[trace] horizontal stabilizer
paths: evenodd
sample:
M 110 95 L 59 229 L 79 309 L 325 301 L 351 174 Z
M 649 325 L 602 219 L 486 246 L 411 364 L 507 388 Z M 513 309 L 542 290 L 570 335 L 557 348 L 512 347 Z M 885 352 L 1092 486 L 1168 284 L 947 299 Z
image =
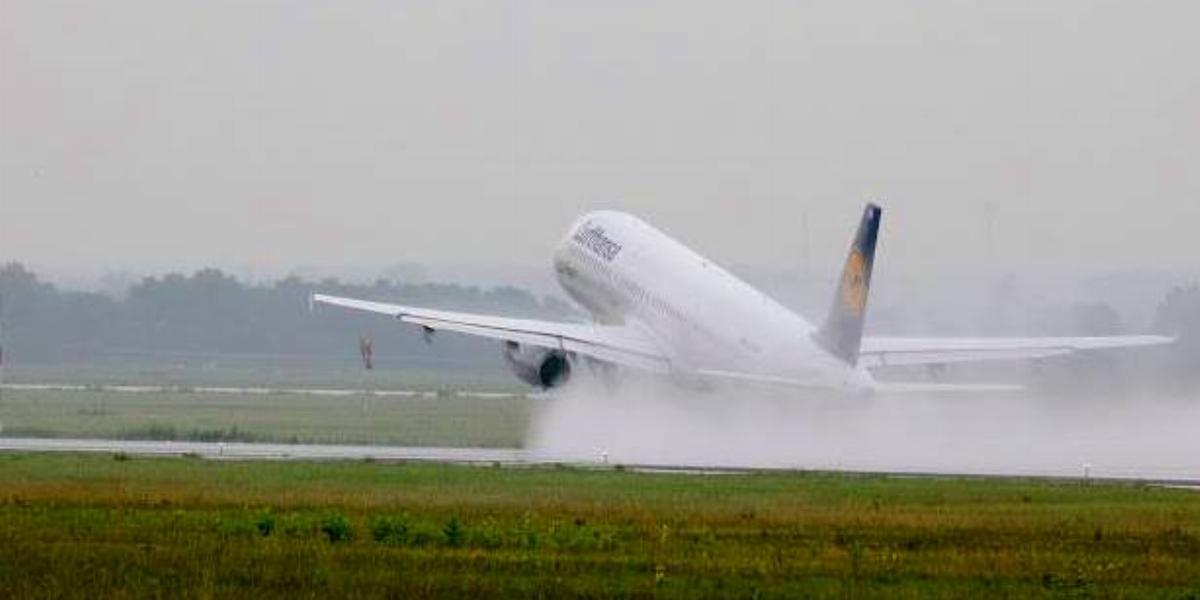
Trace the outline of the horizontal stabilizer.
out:
M 895 366 L 1032 359 L 1071 354 L 1082 351 L 1151 346 L 1173 343 L 1175 338 L 1155 335 L 1129 335 L 1125 336 L 1091 337 L 1001 338 L 898 338 L 870 337 L 862 340 L 860 361 L 866 367 Z

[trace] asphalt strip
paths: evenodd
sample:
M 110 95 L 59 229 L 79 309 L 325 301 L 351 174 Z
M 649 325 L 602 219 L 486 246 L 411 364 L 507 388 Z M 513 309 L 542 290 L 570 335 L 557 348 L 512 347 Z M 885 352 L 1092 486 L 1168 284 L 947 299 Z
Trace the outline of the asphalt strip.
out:
M 866 469 L 737 466 L 690 464 L 627 464 L 609 463 L 607 455 L 587 456 L 555 456 L 532 450 L 507 448 L 404 447 L 394 446 L 242 443 L 238 442 L 145 441 L 65 438 L 0 438 L 0 452 L 17 453 L 74 453 L 125 454 L 133 456 L 190 457 L 215 460 L 342 461 L 418 462 L 519 467 L 564 465 L 578 468 L 619 469 L 638 472 L 704 475 L 805 472 L 836 472 L 909 478 L 958 478 L 1041 479 L 1082 482 L 1097 481 L 1140 483 L 1164 488 L 1200 491 L 1200 480 L 1179 477 L 1143 476 L 1136 474 L 1105 475 L 1092 477 L 1058 473 L 953 473 L 910 471 L 877 471 Z

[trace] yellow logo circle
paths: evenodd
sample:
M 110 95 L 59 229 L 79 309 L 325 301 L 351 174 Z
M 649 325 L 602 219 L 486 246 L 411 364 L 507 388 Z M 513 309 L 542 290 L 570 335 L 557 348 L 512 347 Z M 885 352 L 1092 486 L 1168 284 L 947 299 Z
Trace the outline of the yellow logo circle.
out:
M 866 260 L 860 251 L 854 250 L 849 257 L 843 276 L 841 284 L 842 291 L 841 298 L 844 309 L 855 316 L 861 316 L 865 309 L 867 295 L 866 282 Z

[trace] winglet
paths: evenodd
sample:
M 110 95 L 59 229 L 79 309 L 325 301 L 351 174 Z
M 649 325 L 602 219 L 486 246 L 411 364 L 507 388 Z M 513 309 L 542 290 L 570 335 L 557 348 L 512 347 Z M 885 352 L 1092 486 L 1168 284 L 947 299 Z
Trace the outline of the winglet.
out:
M 865 209 L 841 275 L 840 282 L 827 319 L 815 335 L 817 342 L 830 353 L 852 366 L 857 364 L 859 353 L 878 233 L 883 210 L 877 204 L 869 203 Z

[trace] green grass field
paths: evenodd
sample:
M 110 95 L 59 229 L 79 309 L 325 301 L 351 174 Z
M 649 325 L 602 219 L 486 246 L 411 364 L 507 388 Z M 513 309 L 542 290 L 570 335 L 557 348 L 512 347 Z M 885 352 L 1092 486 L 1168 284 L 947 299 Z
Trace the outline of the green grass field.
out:
M 0 401 L 0 434 L 7 436 L 210 441 L 224 441 L 490 447 L 521 447 L 537 400 L 521 396 L 497 398 L 459 397 L 451 393 L 417 397 L 355 395 L 351 396 L 322 396 L 294 393 L 202 393 L 174 391 L 132 393 L 96 390 L 8 390 Z
M 241 463 L 71 455 L 0 455 L 0 594 L 9 597 L 169 596 L 206 597 L 652 596 L 801 597 L 1200 597 L 1200 494 L 1131 484 L 1093 484 L 1014 480 L 892 478 L 817 474 L 691 475 L 560 469 L 514 469 L 378 463 Z
M 505 368 L 497 350 L 497 360 L 484 364 L 470 362 L 423 366 L 416 364 L 397 364 L 393 360 L 372 371 L 365 371 L 357 360 L 320 360 L 278 361 L 231 358 L 209 364 L 197 359 L 177 362 L 128 361 L 90 362 L 82 364 L 40 365 L 7 364 L 3 373 L 5 383 L 53 383 L 91 385 L 213 386 L 300 388 L 402 389 L 424 391 L 454 390 L 518 392 L 528 390 Z

